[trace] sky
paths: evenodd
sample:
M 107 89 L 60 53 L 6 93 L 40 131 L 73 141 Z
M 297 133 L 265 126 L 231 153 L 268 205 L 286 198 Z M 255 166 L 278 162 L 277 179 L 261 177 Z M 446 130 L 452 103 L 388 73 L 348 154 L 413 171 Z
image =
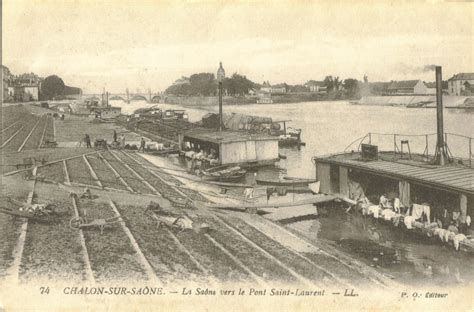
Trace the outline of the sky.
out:
M 299 84 L 311 79 L 320 80 L 329 75 L 362 80 L 365 74 L 371 82 L 410 79 L 434 80 L 434 73 L 423 69 L 427 64 L 443 65 L 443 78 L 447 79 L 457 72 L 474 72 L 474 2 L 402 1 L 361 1 L 353 3 L 348 1 L 252 1 L 240 2 L 234 1 L 180 2 L 176 1 L 112 0 L 56 0 L 3 0 L 2 51 L 3 63 L 15 74 L 33 72 L 45 77 L 52 74 L 60 76 L 67 85 L 79 87 L 86 93 L 101 92 L 103 88 L 111 92 L 142 91 L 150 89 L 154 92 L 163 91 L 178 78 L 200 72 L 216 72 L 221 60 L 228 76 L 236 72 L 256 82 Z

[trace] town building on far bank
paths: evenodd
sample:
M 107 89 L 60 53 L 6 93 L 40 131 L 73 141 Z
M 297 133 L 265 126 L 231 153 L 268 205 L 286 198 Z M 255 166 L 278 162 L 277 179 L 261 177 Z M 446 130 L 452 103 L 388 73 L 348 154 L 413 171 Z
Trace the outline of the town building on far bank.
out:
M 406 80 L 404 81 L 393 81 L 389 86 L 387 90 L 389 94 L 403 94 L 422 95 L 426 95 L 430 94 L 430 89 L 426 86 L 424 82 L 420 80 Z
M 309 80 L 305 85 L 308 89 L 309 87 L 310 92 L 323 93 L 327 92 L 327 88 L 324 82 L 322 81 Z
M 474 73 L 459 73 L 448 79 L 448 91 L 449 95 L 457 95 L 455 96 L 464 95 L 474 95 Z

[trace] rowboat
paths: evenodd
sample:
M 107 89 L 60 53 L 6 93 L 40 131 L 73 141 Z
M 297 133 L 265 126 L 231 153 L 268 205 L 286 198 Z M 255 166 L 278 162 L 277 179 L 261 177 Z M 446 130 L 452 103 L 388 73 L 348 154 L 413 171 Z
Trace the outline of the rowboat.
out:
M 259 203 L 255 204 L 253 203 L 245 204 L 247 203 L 231 204 L 209 204 L 206 206 L 210 208 L 225 209 L 248 210 L 254 210 L 262 208 L 273 208 L 292 207 L 306 205 L 316 204 L 333 201 L 338 197 L 330 195 L 315 195 L 308 198 L 303 199 L 294 201 L 283 202 L 267 203 Z
M 238 166 L 231 167 L 225 166 L 220 166 L 205 170 L 201 170 L 200 173 L 204 180 L 217 181 L 237 181 L 243 178 L 246 174 L 246 170 Z
M 317 182 L 317 180 L 313 179 L 308 179 L 290 178 L 286 178 L 277 180 L 263 179 L 260 178 L 255 180 L 257 183 L 263 185 L 284 186 L 292 187 L 305 186 L 312 183 Z

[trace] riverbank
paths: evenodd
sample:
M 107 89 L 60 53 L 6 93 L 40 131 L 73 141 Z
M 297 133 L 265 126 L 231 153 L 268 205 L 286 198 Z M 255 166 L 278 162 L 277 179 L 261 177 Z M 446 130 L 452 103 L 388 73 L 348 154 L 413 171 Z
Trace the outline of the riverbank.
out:
M 402 106 L 412 108 L 436 108 L 436 96 L 408 95 L 395 95 L 393 96 L 364 96 L 358 101 L 351 102 L 354 104 L 361 105 L 386 106 Z M 447 108 L 463 108 L 465 109 L 474 108 L 474 97 L 460 96 L 453 96 L 443 95 L 443 105 Z
M 271 99 L 273 103 L 261 103 L 261 105 L 274 104 L 279 104 L 286 103 L 284 104 L 307 102 L 316 102 L 340 100 L 357 100 L 357 98 L 352 98 L 335 93 L 325 94 L 326 93 L 305 92 L 300 93 L 272 94 Z M 204 97 L 197 97 L 174 96 L 169 95 L 164 98 L 165 104 L 174 104 L 189 107 L 198 107 L 215 106 L 218 102 L 218 96 Z M 239 96 L 241 97 L 223 96 L 223 105 L 241 105 L 256 104 L 259 97 L 257 96 Z
M 2 171 L 2 190 L 20 202 L 25 202 L 28 196 L 32 204 L 45 204 L 52 200 L 63 210 L 51 222 L 38 223 L 0 214 L 0 223 L 12 225 L 1 228 L 3 240 L 0 251 L 3 255 L 0 276 L 14 283 L 20 281 L 27 284 L 37 281 L 84 281 L 98 284 L 113 281 L 136 283 L 154 282 L 158 285 L 182 285 L 197 284 L 212 285 L 227 283 L 270 285 L 305 285 L 309 287 L 354 287 L 359 284 L 386 289 L 397 287 L 397 283 L 354 259 L 321 243 L 307 241 L 301 236 L 290 232 L 281 225 L 257 215 L 209 208 L 208 203 L 238 203 L 242 201 L 221 194 L 220 188 L 176 177 L 135 152 L 126 150 L 90 149 L 83 147 L 70 148 L 64 145 L 59 154 L 56 148 L 41 149 L 41 155 L 47 158 L 47 162 L 28 165 L 18 171 L 13 169 L 14 162 L 22 163 L 27 151 L 39 151 L 41 136 L 29 135 L 49 127 L 38 122 L 23 130 L 24 125 L 16 118 L 15 107 L 11 107 L 3 127 L 13 129 L 2 137 L 2 144 L 12 145 L 10 158 L 12 167 L 8 172 Z M 52 136 L 59 142 L 76 142 L 78 134 L 90 132 L 92 123 L 89 118 L 66 115 L 66 121 L 52 120 Z M 184 218 L 194 225 L 183 232 L 171 225 L 163 225 L 145 210 L 150 201 L 157 202 L 167 217 Z M 98 219 L 119 218 L 124 221 L 106 226 L 102 231 L 97 227 L 79 229 L 71 225 L 74 216 L 86 224 Z M 108 124 L 94 123 L 94 132 L 103 139 L 113 132 L 133 134 L 119 126 L 112 127 Z M 89 198 L 81 196 L 87 186 L 93 195 Z M 31 109 L 38 113 L 37 107 L 17 107 L 21 109 Z M 167 158 L 160 158 L 167 164 Z M 43 113 L 53 112 L 45 109 Z

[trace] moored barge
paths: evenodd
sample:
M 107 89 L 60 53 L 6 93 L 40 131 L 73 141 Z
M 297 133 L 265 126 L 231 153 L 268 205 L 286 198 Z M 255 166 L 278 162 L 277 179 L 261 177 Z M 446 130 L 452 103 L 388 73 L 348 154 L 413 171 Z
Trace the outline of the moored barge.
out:
M 358 147 L 353 151 L 312 158 L 316 168 L 316 176 L 320 183 L 320 192 L 340 197 L 353 204 L 353 210 L 388 223 L 412 233 L 425 235 L 446 244 L 453 245 L 456 250 L 474 252 L 474 230 L 470 221 L 474 211 L 474 176 L 472 147 L 473 137 L 457 136 L 464 138 L 469 155 L 463 159 L 453 157 L 447 143 L 448 134 L 443 131 L 441 84 L 441 67 L 436 70 L 438 93 L 437 128 L 435 149 L 434 153 L 429 154 L 428 141 L 429 135 L 421 135 L 427 138 L 423 153 L 411 153 L 408 138 L 416 135 L 405 136 L 394 134 L 388 136 L 393 137 L 393 149 L 389 149 L 379 142 L 374 142 L 373 135 L 369 134 L 363 137 L 358 143 Z

